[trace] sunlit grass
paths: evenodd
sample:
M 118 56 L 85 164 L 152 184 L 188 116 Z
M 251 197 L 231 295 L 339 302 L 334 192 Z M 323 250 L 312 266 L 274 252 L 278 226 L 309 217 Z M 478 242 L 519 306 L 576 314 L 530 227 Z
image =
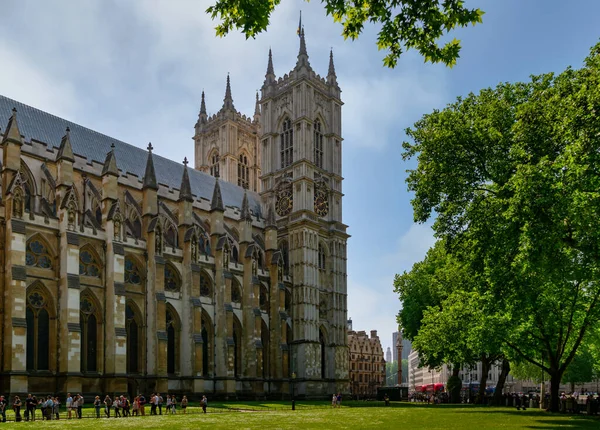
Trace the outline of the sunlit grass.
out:
M 229 402 L 225 403 L 209 402 L 208 414 L 203 414 L 199 407 L 189 407 L 187 416 L 178 411 L 176 415 L 165 415 L 157 416 L 149 416 L 149 407 L 146 408 L 147 416 L 141 417 L 100 419 L 90 418 L 66 420 L 66 413 L 61 411 L 61 420 L 42 423 L 45 428 L 57 428 L 88 429 L 93 427 L 99 429 L 121 429 L 125 428 L 148 429 L 195 429 L 201 427 L 207 427 L 213 429 L 294 429 L 303 428 L 368 429 L 372 428 L 443 429 L 515 429 L 524 428 L 547 429 L 563 428 L 600 429 L 600 422 L 599 418 L 575 417 L 564 415 L 549 414 L 538 410 L 517 411 L 512 408 L 494 408 L 470 406 L 433 406 L 402 403 L 394 403 L 389 407 L 383 406 L 381 402 L 344 402 L 342 408 L 334 409 L 326 402 L 297 402 L 295 411 L 291 410 L 290 402 Z M 92 408 L 87 407 L 84 411 L 84 417 L 91 417 L 96 414 Z M 32 426 L 25 423 L 9 423 L 9 427 Z M 8 419 L 14 419 L 13 411 L 8 411 Z M 37 414 L 38 420 L 40 416 L 39 410 Z

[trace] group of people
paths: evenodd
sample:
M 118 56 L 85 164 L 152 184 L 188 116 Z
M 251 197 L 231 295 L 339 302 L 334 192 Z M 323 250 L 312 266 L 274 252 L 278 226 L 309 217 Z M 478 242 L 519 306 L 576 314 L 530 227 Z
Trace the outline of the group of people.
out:
M 21 412 L 24 407 L 24 421 L 35 421 L 37 408 L 41 410 L 42 420 L 59 419 L 59 411 L 61 404 L 59 398 L 48 395 L 46 399 L 39 399 L 34 395 L 29 394 L 25 400 L 24 404 L 18 395 L 14 396 L 11 406 L 15 415 L 15 421 L 19 422 L 23 420 Z M 147 402 L 145 396 L 140 394 L 131 401 L 126 395 L 117 396 L 113 399 L 107 394 L 102 402 L 100 396 L 96 396 L 93 403 L 96 418 L 100 418 L 102 406 L 107 419 L 111 416 L 112 409 L 115 417 L 145 416 L 145 406 Z M 162 415 L 163 404 L 166 406 L 165 414 L 176 414 L 178 402 L 175 395 L 166 395 L 166 403 L 160 393 L 153 393 L 150 398 L 150 415 Z M 68 419 L 75 418 L 81 419 L 84 399 L 81 394 L 72 395 L 68 393 L 65 403 Z M 6 422 L 6 411 L 9 406 L 9 400 L 4 396 L 0 394 L 0 421 Z M 188 398 L 184 395 L 181 400 L 180 404 L 183 414 L 187 414 Z M 204 414 L 207 410 L 207 398 L 204 394 L 200 403 Z
M 332 399 L 332 406 L 333 408 L 337 408 L 341 407 L 342 396 L 341 393 L 340 393 L 335 394 L 334 392 Z
M 49 395 L 44 399 L 43 397 L 39 399 L 34 395 L 30 394 L 29 393 L 24 403 L 17 394 L 13 397 L 12 408 L 15 414 L 15 421 L 19 422 L 23 420 L 23 416 L 20 414 L 23 408 L 25 421 L 35 421 L 36 415 L 36 411 L 39 407 L 42 416 L 42 420 L 51 420 L 53 417 L 58 420 L 59 416 L 60 401 L 58 397 L 54 397 Z M 6 409 L 9 405 L 9 402 L 4 395 L 0 395 L 0 413 L 1 421 L 6 423 Z M 79 418 L 81 418 L 81 408 L 79 408 Z M 81 404 L 83 404 L 83 397 L 78 395 L 81 399 Z

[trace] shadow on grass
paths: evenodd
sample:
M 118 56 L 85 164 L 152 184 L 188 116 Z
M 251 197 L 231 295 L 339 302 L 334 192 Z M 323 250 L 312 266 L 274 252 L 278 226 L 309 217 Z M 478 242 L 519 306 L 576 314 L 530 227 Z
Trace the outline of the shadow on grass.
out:
M 599 425 L 598 421 L 591 418 L 576 419 L 572 422 L 561 420 L 548 420 L 538 421 L 541 423 L 538 425 L 534 425 L 524 426 L 524 428 L 531 429 L 554 429 L 559 427 L 561 428 L 594 429 L 598 429 Z

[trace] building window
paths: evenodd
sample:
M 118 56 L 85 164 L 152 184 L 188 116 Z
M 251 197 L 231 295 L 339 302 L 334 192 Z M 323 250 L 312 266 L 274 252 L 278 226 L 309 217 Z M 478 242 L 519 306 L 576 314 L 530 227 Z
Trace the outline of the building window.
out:
M 218 153 L 214 153 L 211 158 L 211 163 L 210 172 L 211 176 L 216 177 L 220 176 L 219 175 L 219 155 Z
M 208 316 L 204 310 L 201 319 L 202 328 L 201 333 L 203 343 L 202 346 L 202 376 L 208 376 L 209 374 L 210 365 L 211 361 L 210 362 L 211 355 L 210 355 L 212 343 L 212 336 L 210 335 L 211 331 L 212 324 Z
M 240 376 L 241 372 L 241 366 L 242 348 L 241 343 L 242 335 L 241 325 L 238 320 L 234 315 L 233 327 L 234 359 L 234 375 L 236 378 Z
M 93 254 L 87 250 L 82 250 L 79 255 L 79 274 L 82 275 L 94 277 L 100 277 L 100 265 Z
M 95 313 L 96 309 L 92 302 L 88 297 L 83 297 L 80 302 L 80 318 L 81 340 L 80 365 L 82 372 L 97 372 L 97 319 Z
M 318 268 L 321 270 L 325 270 L 326 266 L 326 256 L 324 247 L 320 244 L 318 246 Z
M 293 161 L 293 133 L 292 124 L 288 117 L 287 119 L 284 120 L 282 128 L 282 132 L 280 137 L 281 141 L 280 153 L 281 159 L 281 168 L 285 168 L 291 165 Z
M 259 305 L 261 310 L 265 312 L 269 312 L 269 301 L 267 288 L 265 286 L 261 286 L 260 288 Z
M 169 225 L 166 232 L 165 239 L 166 243 L 172 248 L 176 248 L 178 246 L 177 243 L 177 236 L 176 229 L 173 225 Z
M 33 290 L 27 297 L 26 317 L 27 329 L 27 339 L 26 368 L 30 371 L 49 370 L 49 353 L 50 331 L 49 329 L 50 321 L 48 310 L 48 303 L 45 295 L 40 292 Z
M 139 343 L 140 335 L 139 331 L 141 326 L 138 322 L 139 320 L 138 316 L 129 303 L 126 306 L 126 320 L 127 342 L 127 373 L 139 373 L 139 363 L 140 359 L 139 354 Z
M 181 281 L 179 275 L 176 270 L 176 269 L 169 265 L 170 264 L 165 264 L 164 269 L 164 285 L 165 291 L 175 292 L 179 292 L 181 287 Z
M 178 370 L 177 361 L 178 356 L 177 352 L 177 347 L 178 341 L 177 336 L 178 328 L 176 322 L 174 311 L 171 309 L 167 309 L 166 314 L 167 342 L 167 374 L 174 374 Z
M 319 333 L 319 339 L 321 351 L 321 378 L 324 379 L 326 378 L 326 352 L 325 341 L 325 337 L 322 330 L 320 330 Z
M 321 122 L 317 119 L 314 123 L 314 138 L 313 136 L 314 144 L 314 162 L 317 167 L 323 168 L 323 135 L 321 129 Z
M 233 282 L 231 286 L 231 302 L 237 303 L 241 303 L 241 289 L 238 283 L 237 282 Z
M 33 240 L 28 243 L 26 253 L 26 265 L 31 266 L 49 269 L 53 268 L 52 267 L 52 259 L 45 245 L 41 241 L 37 240 Z
M 140 271 L 138 267 L 133 260 L 126 256 L 125 261 L 125 270 L 124 279 L 125 283 L 137 285 L 141 284 L 141 275 Z
M 239 157 L 238 166 L 238 185 L 248 190 L 249 186 L 249 170 L 248 159 L 246 155 L 241 154 Z

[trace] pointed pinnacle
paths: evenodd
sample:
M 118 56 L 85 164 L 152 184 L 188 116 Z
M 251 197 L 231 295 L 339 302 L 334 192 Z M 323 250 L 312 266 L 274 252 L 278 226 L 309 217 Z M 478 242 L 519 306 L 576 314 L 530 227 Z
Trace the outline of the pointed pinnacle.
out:
M 301 29 L 300 38 L 300 45 L 299 56 L 302 55 L 308 55 L 307 52 L 305 40 L 305 37 L 304 28 Z
M 244 194 L 242 202 L 241 212 L 240 219 L 246 221 L 252 221 L 252 217 L 250 212 L 247 194 L 246 190 L 244 190 Z
M 276 228 L 277 224 L 276 223 L 275 212 L 274 205 L 272 202 L 269 206 L 265 223 L 265 227 L 268 228 Z
M 256 94 L 256 98 L 255 107 L 254 115 L 256 116 L 260 115 L 260 110 L 259 95 L 257 90 Z
M 217 210 L 223 212 L 224 212 L 224 206 L 218 178 L 218 176 L 215 181 L 215 185 L 214 187 L 213 194 L 211 202 L 211 211 L 215 211 Z
M 274 70 L 272 57 L 272 53 L 271 48 L 269 48 L 268 61 L 268 65 L 266 75 L 274 75 Z
M 179 201 L 184 201 L 193 202 L 193 194 L 192 196 L 190 181 L 187 167 L 188 161 L 186 156 L 183 162 L 184 166 L 181 184 L 180 186 Z
M 154 167 L 153 160 L 152 150 L 153 148 L 151 143 L 149 143 L 148 148 L 148 155 L 147 162 L 143 179 L 143 184 L 142 189 L 151 189 L 158 190 L 158 186 Z
M 108 152 L 105 160 L 102 172 L 102 176 L 106 175 L 110 175 L 117 176 L 119 175 L 114 152 L 115 146 L 113 142 L 111 145 L 111 151 Z
M 12 111 L 12 115 L 9 119 L 4 137 L 2 141 L 2 144 L 9 142 L 15 143 L 19 145 L 23 144 L 17 121 L 17 110 L 13 107 Z
M 230 77 L 228 72 L 226 84 L 226 90 L 224 100 L 223 108 L 225 109 L 229 108 L 230 109 L 234 109 L 230 81 Z
M 56 160 L 64 160 L 74 162 L 74 156 L 70 139 L 70 130 L 67 126 L 65 134 L 61 140 Z
M 202 114 L 206 115 L 207 111 L 206 112 L 205 95 L 204 90 L 202 91 L 201 100 L 201 105 L 200 112 L 201 116 Z
M 329 66 L 328 73 L 328 77 L 336 77 L 336 75 L 333 57 L 333 52 L 331 49 L 330 52 Z

